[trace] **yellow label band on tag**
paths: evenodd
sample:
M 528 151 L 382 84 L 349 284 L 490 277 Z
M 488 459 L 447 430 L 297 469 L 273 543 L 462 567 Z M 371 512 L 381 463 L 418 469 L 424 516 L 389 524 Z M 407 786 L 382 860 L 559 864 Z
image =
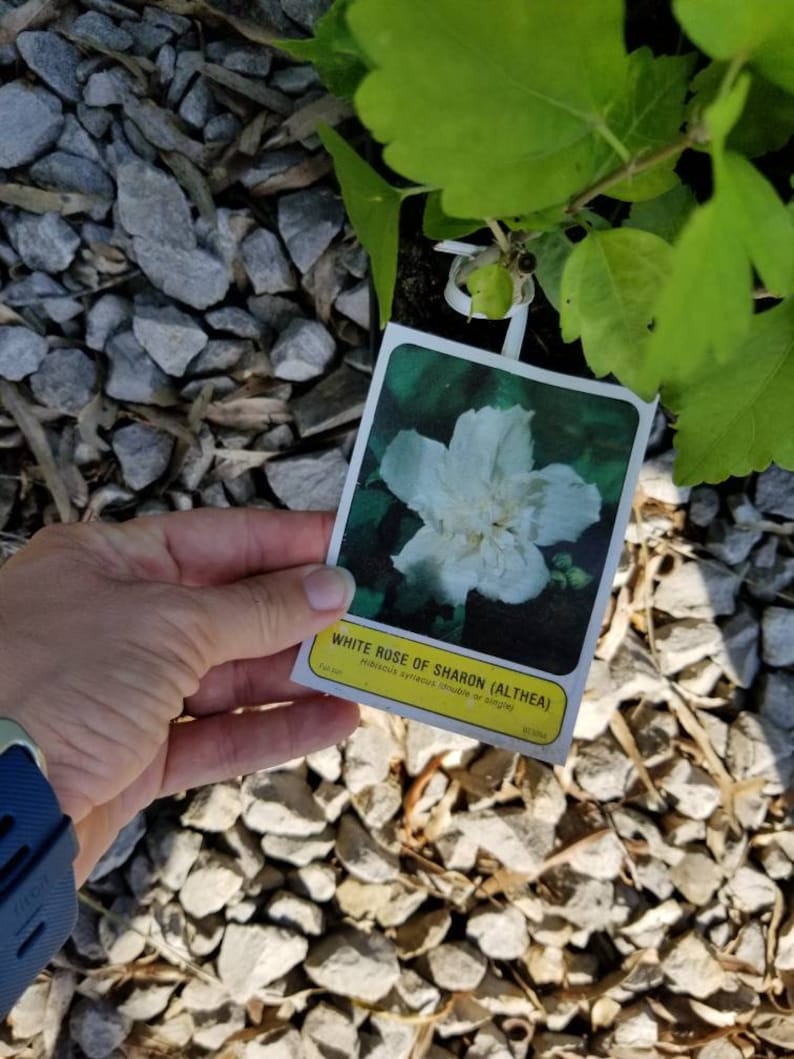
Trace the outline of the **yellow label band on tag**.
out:
M 391 700 L 541 745 L 553 742 L 560 732 L 567 701 L 565 691 L 554 682 L 521 673 L 507 667 L 472 659 L 447 649 L 425 645 L 403 637 L 362 626 L 349 621 L 341 621 L 315 637 L 308 659 L 310 667 L 318 677 Z

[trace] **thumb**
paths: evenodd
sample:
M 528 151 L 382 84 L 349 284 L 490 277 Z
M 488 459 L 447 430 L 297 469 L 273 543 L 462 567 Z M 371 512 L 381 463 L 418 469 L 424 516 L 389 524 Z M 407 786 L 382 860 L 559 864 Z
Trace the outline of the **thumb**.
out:
M 233 660 L 270 656 L 295 644 L 326 627 L 347 610 L 356 590 L 352 574 L 340 567 L 320 566 L 313 564 L 244 579 L 230 584 L 190 590 L 198 607 L 201 643 L 205 644 L 205 662 L 208 669 Z

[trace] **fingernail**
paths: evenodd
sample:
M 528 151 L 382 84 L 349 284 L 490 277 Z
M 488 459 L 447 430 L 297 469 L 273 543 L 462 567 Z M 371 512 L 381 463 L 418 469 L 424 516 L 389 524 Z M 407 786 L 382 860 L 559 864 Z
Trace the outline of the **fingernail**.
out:
M 307 599 L 312 609 L 319 611 L 328 611 L 347 609 L 353 598 L 356 586 L 352 574 L 344 568 L 327 566 L 316 568 L 305 577 L 304 584 Z

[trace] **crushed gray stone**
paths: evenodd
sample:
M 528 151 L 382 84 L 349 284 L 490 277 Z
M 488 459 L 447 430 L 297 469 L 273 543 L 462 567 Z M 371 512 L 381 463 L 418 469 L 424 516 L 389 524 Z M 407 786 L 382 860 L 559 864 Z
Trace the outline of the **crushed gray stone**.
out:
M 142 161 L 131 161 L 121 166 L 117 172 L 118 190 L 117 208 L 120 222 L 129 235 L 155 241 L 161 240 L 169 246 L 189 251 L 196 247 L 196 238 L 193 228 L 190 207 L 182 189 L 174 178 L 161 170 Z
M 278 228 L 292 259 L 303 274 L 307 273 L 343 227 L 345 218 L 343 207 L 337 196 L 328 188 L 314 188 L 281 196 L 278 205 Z
M 259 228 L 246 238 L 241 245 L 242 258 L 246 272 L 251 282 L 255 295 L 260 295 L 265 293 L 274 294 L 295 289 L 297 285 L 289 262 L 276 235 L 264 228 Z
M 133 331 L 136 338 L 152 359 L 163 371 L 172 376 L 182 376 L 190 363 L 207 344 L 207 334 L 193 317 L 171 305 L 165 306 L 138 305 L 135 309 L 133 319 Z
M 336 348 L 335 340 L 321 322 L 302 319 L 295 319 L 287 325 L 271 351 L 271 358 L 276 377 L 292 381 L 304 381 L 321 375 L 332 361 Z
M 63 99 L 76 103 L 82 98 L 77 76 L 77 69 L 81 61 L 80 51 L 57 33 L 47 30 L 29 30 L 19 34 L 16 40 L 17 49 L 30 70 Z
M 48 351 L 48 343 L 46 339 L 25 327 L 17 326 L 0 326 L 0 377 L 12 381 L 21 380 L 39 369 Z
M 10 169 L 32 162 L 55 144 L 61 132 L 64 120 L 62 106 L 58 97 L 43 89 L 31 87 L 22 81 L 14 81 L 0 86 L 0 127 L 3 131 L 0 141 L 0 169 L 6 168 Z
M 56 348 L 46 354 L 39 368 L 29 379 L 33 394 L 41 404 L 69 415 L 78 415 L 97 390 L 98 374 L 94 361 L 79 349 Z
M 229 273 L 224 263 L 206 251 L 198 247 L 191 250 L 136 236 L 133 241 L 135 255 L 140 268 L 155 287 L 164 293 L 196 309 L 205 309 L 220 302 L 227 293 L 231 280 Z
M 140 423 L 133 423 L 119 428 L 114 432 L 111 444 L 120 465 L 125 482 L 134 490 L 142 490 L 159 478 L 167 468 L 173 448 L 173 438 L 146 424 Z
M 32 270 L 39 270 L 49 273 L 58 273 L 66 270 L 71 264 L 80 245 L 80 239 L 69 224 L 57 213 L 50 212 L 40 215 L 20 213 L 9 227 L 9 236 L 22 261 Z

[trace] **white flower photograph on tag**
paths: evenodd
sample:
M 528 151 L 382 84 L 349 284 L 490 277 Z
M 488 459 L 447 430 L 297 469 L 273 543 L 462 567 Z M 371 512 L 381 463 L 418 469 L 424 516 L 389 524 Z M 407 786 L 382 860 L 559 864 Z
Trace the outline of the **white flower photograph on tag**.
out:
M 505 745 L 536 743 L 535 755 L 557 760 L 573 723 L 621 545 L 652 409 L 621 387 L 559 375 L 391 324 L 386 333 L 335 530 L 329 560 L 352 571 L 358 588 L 345 620 L 302 648 L 294 677 L 307 683 L 454 728 Z

